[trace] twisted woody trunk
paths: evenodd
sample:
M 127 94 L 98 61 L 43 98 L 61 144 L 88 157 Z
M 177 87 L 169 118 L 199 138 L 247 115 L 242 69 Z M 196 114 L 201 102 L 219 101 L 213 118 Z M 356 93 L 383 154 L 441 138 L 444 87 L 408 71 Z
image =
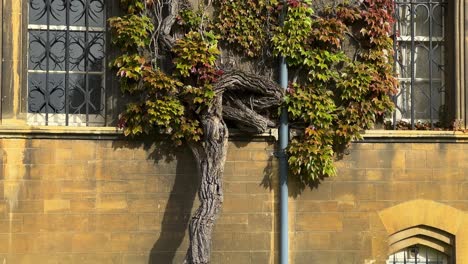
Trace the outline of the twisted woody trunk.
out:
M 190 147 L 196 161 L 201 182 L 198 193 L 200 205 L 192 217 L 189 226 L 190 243 L 184 263 L 189 264 L 205 264 L 210 263 L 212 232 L 223 203 L 223 173 L 228 147 L 228 129 L 222 117 L 237 123 L 239 127 L 248 132 L 261 133 L 267 130 L 269 126 L 276 125 L 273 121 L 258 113 L 280 104 L 283 96 L 283 91 L 276 83 L 263 77 L 239 71 L 231 71 L 222 76 L 216 84 L 215 90 L 217 95 L 212 105 L 200 117 L 205 138 L 198 142 L 191 143 Z
M 201 204 L 192 217 L 189 225 L 190 245 L 186 257 L 185 263 L 190 264 L 194 263 L 199 264 L 210 263 L 211 241 L 213 228 L 223 202 L 223 182 L 222 178 L 227 151 L 228 135 L 228 130 L 226 125 L 222 118 L 222 97 L 218 96 L 210 109 L 203 115 L 201 119 L 204 132 L 204 140 L 191 144 L 190 147 L 194 156 L 198 168 L 198 172 L 201 178 L 201 183 L 198 193 L 199 199 Z

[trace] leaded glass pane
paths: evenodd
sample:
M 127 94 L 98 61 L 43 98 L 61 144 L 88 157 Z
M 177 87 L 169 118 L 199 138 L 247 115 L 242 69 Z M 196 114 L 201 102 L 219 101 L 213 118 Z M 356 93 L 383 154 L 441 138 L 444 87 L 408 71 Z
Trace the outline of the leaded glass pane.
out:
M 29 30 L 29 55 L 28 68 L 31 70 L 47 70 L 46 64 L 47 56 L 46 50 L 47 40 L 47 34 L 45 31 Z
M 47 12 L 45 0 L 30 0 L 29 9 L 29 25 L 33 24 L 42 25 L 47 24 Z
M 104 110 L 104 104 L 102 98 L 103 81 L 101 75 L 93 74 L 88 75 L 80 74 L 70 74 L 70 90 L 69 94 L 70 100 L 69 108 L 70 106 L 70 112 L 74 114 L 84 114 L 88 112 L 90 114 L 98 114 Z
M 52 25 L 66 25 L 67 2 L 66 0 L 65 0 L 47 0 L 50 1 L 49 16 L 49 24 Z
M 89 33 L 88 38 L 89 38 L 88 45 L 89 46 L 88 51 L 89 49 L 88 56 L 88 71 L 103 71 L 105 65 L 103 64 L 104 60 L 104 34 L 100 32 L 98 33 Z
M 33 113 L 64 113 L 65 109 L 65 74 L 47 74 L 49 75 L 34 73 L 29 73 L 29 85 L 30 89 L 29 94 L 29 111 Z
M 70 13 L 69 11 L 70 19 L 70 26 L 85 26 L 86 12 L 85 13 L 86 7 L 86 1 L 84 0 L 74 0 L 70 1 Z
M 96 27 L 102 27 L 105 25 L 104 14 L 104 0 L 90 0 L 89 6 L 90 4 L 90 6 L 88 14 L 89 18 L 89 26 Z

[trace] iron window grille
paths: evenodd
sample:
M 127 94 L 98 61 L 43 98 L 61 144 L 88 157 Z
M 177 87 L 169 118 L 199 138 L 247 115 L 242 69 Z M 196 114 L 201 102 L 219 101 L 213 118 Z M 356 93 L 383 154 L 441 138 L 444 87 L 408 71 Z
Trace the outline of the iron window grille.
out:
M 447 115 L 446 106 L 447 85 L 446 76 L 447 54 L 446 50 L 447 26 L 446 20 L 447 0 L 397 0 L 395 4 L 395 16 L 396 20 L 394 33 L 395 67 L 399 82 L 399 90 L 394 99 L 396 109 L 393 115 L 393 122 L 394 126 L 401 120 L 411 124 L 411 128 L 415 129 L 415 123 L 427 123 L 432 128 Z
M 106 97 L 105 92 L 105 44 L 106 40 L 105 29 L 106 24 L 105 9 L 105 0 L 29 0 L 29 6 L 28 41 L 29 45 L 28 56 L 28 123 L 34 125 L 98 126 L 105 124 Z
M 420 245 L 415 245 L 399 251 L 391 255 L 387 260 L 386 264 L 447 264 L 451 263 L 446 255 L 440 252 L 429 247 L 424 246 Z

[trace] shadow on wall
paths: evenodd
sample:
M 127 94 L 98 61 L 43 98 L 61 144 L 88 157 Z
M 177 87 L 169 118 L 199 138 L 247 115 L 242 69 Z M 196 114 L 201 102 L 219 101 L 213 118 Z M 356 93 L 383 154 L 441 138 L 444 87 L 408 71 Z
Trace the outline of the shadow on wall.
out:
M 143 147 L 147 153 L 150 153 L 147 160 L 154 160 L 156 170 L 161 167 L 162 171 L 155 171 L 153 175 L 147 177 L 161 177 L 156 182 L 162 186 L 151 186 L 151 189 L 157 189 L 157 197 L 166 202 L 166 206 L 157 210 L 159 215 L 152 224 L 154 228 L 152 232 L 154 236 L 155 241 L 149 253 L 148 260 L 148 264 L 182 263 L 188 247 L 188 226 L 194 202 L 199 181 L 195 164 L 190 151 L 186 148 L 176 148 L 163 140 L 158 139 L 156 144 L 153 140 L 144 140 L 142 144 L 137 143 L 143 141 L 126 141 L 114 144 L 113 148 L 132 148 L 137 149 Z M 170 163 L 176 162 L 175 172 Z M 157 198 L 155 198 L 153 206 L 157 207 Z
M 273 153 L 269 157 L 267 161 L 267 165 L 263 172 L 263 178 L 260 184 L 263 188 L 270 190 L 274 188 L 279 188 L 280 177 L 279 170 L 279 156 L 281 155 L 278 144 L 275 143 Z M 288 189 L 289 197 L 297 198 L 299 196 L 307 189 L 312 191 L 318 189 L 320 185 L 325 179 L 327 177 L 320 176 L 316 179 L 306 180 L 302 181 L 295 176 L 293 176 L 289 171 L 288 176 Z M 342 153 L 336 157 L 335 162 L 337 162 L 343 159 L 344 155 L 349 155 L 349 150 Z M 236 144 L 236 146 L 244 146 L 240 144 Z
M 177 161 L 176 173 L 174 181 L 164 212 L 162 220 L 160 233 L 159 237 L 151 249 L 148 264 L 167 263 L 182 263 L 188 247 L 188 243 L 181 244 L 187 238 L 184 242 L 188 242 L 188 235 L 187 231 L 195 198 L 199 183 L 199 179 L 194 161 L 189 151 L 182 153 L 177 153 L 175 157 Z

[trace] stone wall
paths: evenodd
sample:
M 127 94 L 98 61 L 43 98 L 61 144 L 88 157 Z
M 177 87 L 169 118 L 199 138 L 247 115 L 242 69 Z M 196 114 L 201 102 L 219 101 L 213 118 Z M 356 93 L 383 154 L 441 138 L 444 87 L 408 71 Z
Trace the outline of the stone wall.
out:
M 187 248 L 187 236 L 186 231 L 191 211 L 197 207 L 195 166 L 189 152 L 179 151 L 172 157 L 164 155 L 168 149 L 116 140 L 12 139 L 1 139 L 0 163 L 2 167 L 0 185 L 0 246 L 0 264 L 37 263 L 181 263 Z M 217 223 L 214 238 L 213 263 L 273 263 L 275 234 L 275 202 L 270 180 L 277 169 L 272 158 L 273 144 L 265 142 L 238 142 L 231 143 L 225 176 L 225 187 L 226 197 L 222 216 Z
M 386 222 L 394 222 L 406 228 L 416 225 L 427 225 L 439 228 L 456 235 L 457 239 L 456 247 L 457 263 L 468 263 L 468 248 L 465 235 L 460 234 L 468 230 L 468 221 L 454 226 L 446 223 L 446 219 L 457 219 L 468 210 L 468 144 L 458 143 L 392 143 L 389 139 L 381 143 L 354 143 L 349 153 L 338 164 L 338 176 L 322 181 L 316 188 L 307 189 L 296 195 L 292 192 L 290 220 L 291 237 L 292 263 L 325 263 L 329 264 L 342 263 L 385 263 L 389 253 L 387 237 L 397 231 L 389 224 L 385 226 Z M 412 203 L 403 210 L 394 210 L 385 215 L 384 210 L 409 201 Z M 455 210 L 446 210 L 445 205 L 449 206 Z
M 143 143 L 111 139 L 58 139 L 14 139 L 4 138 L 0 140 L 0 160 L 2 167 L 0 182 L 0 253 L 0 263 L 146 263 L 181 263 L 187 247 L 187 227 L 190 213 L 197 207 L 195 167 L 189 151 L 180 150 L 169 157 L 167 148 L 147 145 Z M 301 188 L 290 181 L 290 263 L 298 264 L 305 263 L 384 263 L 389 253 L 388 236 L 399 230 L 416 225 L 427 225 L 439 228 L 456 236 L 457 264 L 464 264 L 468 259 L 468 240 L 468 220 L 465 213 L 468 209 L 468 143 L 394 143 L 385 140 L 379 143 L 362 142 L 353 144 L 351 150 L 338 164 L 338 176 L 325 179 L 312 188 Z M 213 263 L 227 264 L 232 263 L 241 264 L 278 263 L 278 221 L 277 162 L 273 155 L 274 145 L 272 139 L 230 141 L 225 174 L 225 201 L 221 217 L 216 224 L 213 243 Z

